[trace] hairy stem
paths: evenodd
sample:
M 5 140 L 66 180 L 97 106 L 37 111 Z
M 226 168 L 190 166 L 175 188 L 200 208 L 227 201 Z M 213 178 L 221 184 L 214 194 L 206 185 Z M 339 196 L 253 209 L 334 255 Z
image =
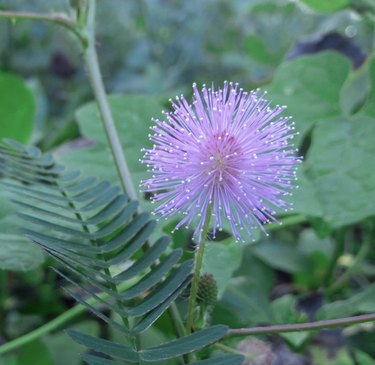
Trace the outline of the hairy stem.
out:
M 212 204 L 209 204 L 206 214 L 202 234 L 202 240 L 198 246 L 195 253 L 195 257 L 194 272 L 191 286 L 191 290 L 189 298 L 187 318 L 187 322 L 186 327 L 187 333 L 191 333 L 193 328 L 194 319 L 198 289 L 200 277 L 200 273 L 203 261 L 204 251 L 209 227 L 212 210 Z
M 250 328 L 230 329 L 227 333 L 227 337 L 232 336 L 262 335 L 264 334 L 281 333 L 291 332 L 306 331 L 325 329 L 329 328 L 350 326 L 356 324 L 375 321 L 375 314 L 367 314 L 363 315 L 338 319 L 312 322 L 300 324 L 292 324 L 269 326 L 256 327 Z
M 95 18 L 96 0 L 89 0 L 88 15 L 86 29 L 88 43 L 84 53 L 84 58 L 90 80 L 98 106 L 105 131 L 123 189 L 128 196 L 130 200 L 136 200 L 137 198 L 136 192 L 133 184 L 127 162 L 124 155 L 118 133 L 116 127 L 108 101 L 102 77 L 96 50 L 95 31 Z
M 49 322 L 36 329 L 5 344 L 0 347 L 0 355 L 1 355 L 21 347 L 58 329 L 62 327 L 75 318 L 80 315 L 86 312 L 87 308 L 80 304 L 78 304 L 60 315 Z M 126 290 L 136 283 L 140 279 L 137 277 L 128 282 L 121 284 L 118 288 L 121 292 Z M 109 299 L 110 295 L 107 293 L 102 293 L 97 296 L 103 300 Z M 95 298 L 91 298 L 86 301 L 91 305 L 95 305 L 99 302 Z

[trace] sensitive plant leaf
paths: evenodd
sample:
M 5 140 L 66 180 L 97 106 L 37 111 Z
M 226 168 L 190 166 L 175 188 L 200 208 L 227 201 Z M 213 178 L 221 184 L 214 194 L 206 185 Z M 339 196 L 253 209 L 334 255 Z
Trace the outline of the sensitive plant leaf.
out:
M 186 337 L 152 348 L 140 351 L 140 357 L 142 361 L 157 361 L 170 359 L 199 350 L 221 339 L 226 334 L 228 329 L 226 326 L 216 325 L 216 326 L 196 332 Z
M 17 193 L 14 202 L 20 206 L 23 211 L 17 215 L 26 222 L 26 228 L 21 229 L 26 236 L 41 247 L 64 267 L 66 271 L 54 270 L 70 284 L 65 289 L 74 299 L 112 327 L 119 330 L 129 337 L 134 337 L 145 331 L 158 319 L 189 284 L 192 268 L 192 260 L 179 265 L 178 261 L 181 256 L 181 250 L 169 251 L 170 239 L 165 237 L 160 239 L 148 249 L 145 245 L 155 226 L 147 214 L 137 215 L 137 203 L 128 201 L 118 188 L 114 188 L 108 183 L 89 178 L 80 181 L 79 173 L 66 171 L 34 148 L 26 148 L 19 144 L 8 141 L 0 145 L 0 163 L 8 177 L 20 182 L 7 182 L 3 185 L 10 190 Z M 136 351 L 125 346 L 72 331 L 71 336 L 79 343 L 109 356 L 132 362 L 145 361 L 160 361 L 157 359 L 171 359 L 200 349 L 207 346 L 223 337 L 227 330 L 225 326 L 216 326 L 156 347 Z M 123 324 L 118 322 L 89 302 L 88 298 L 93 298 L 103 306 L 125 319 Z M 96 356 L 87 355 L 84 359 L 93 364 L 116 363 Z M 135 283 L 130 285 L 129 294 L 120 290 L 119 286 L 131 280 Z M 108 294 L 109 298 L 105 299 L 98 296 L 100 292 Z
M 76 341 L 95 351 L 120 360 L 125 360 L 131 363 L 137 363 L 141 361 L 146 363 L 171 359 L 199 350 L 221 339 L 227 333 L 227 327 L 218 325 L 195 333 L 180 339 L 148 349 L 141 350 L 137 352 L 126 346 L 106 340 L 100 339 L 77 332 L 73 331 L 69 331 L 69 335 Z M 100 360 L 90 359 L 94 361 L 98 361 Z
M 242 355 L 229 355 L 225 356 L 220 356 L 205 360 L 197 361 L 192 363 L 192 365 L 239 365 L 243 364 L 244 358 Z
M 140 358 L 138 353 L 129 347 L 106 340 L 84 334 L 80 332 L 72 331 L 68 331 L 69 336 L 77 342 L 85 346 L 86 347 L 115 358 L 126 360 L 131 363 L 135 363 L 139 362 Z

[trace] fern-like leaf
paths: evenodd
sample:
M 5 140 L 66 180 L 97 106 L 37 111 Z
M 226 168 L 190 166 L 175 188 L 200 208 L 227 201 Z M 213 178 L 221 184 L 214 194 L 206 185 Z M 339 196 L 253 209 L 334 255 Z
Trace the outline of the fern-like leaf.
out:
M 21 232 L 61 264 L 62 269 L 55 269 L 70 285 L 64 288 L 77 302 L 85 306 L 98 317 L 130 338 L 144 332 L 160 317 L 187 286 L 190 280 L 193 262 L 189 261 L 179 264 L 182 254 L 181 250 L 169 250 L 170 238 L 162 237 L 149 248 L 147 243 L 156 223 L 145 213 L 137 214 L 138 203 L 129 201 L 119 188 L 91 177 L 82 179 L 78 172 L 66 172 L 64 167 L 55 164 L 52 156 L 42 154 L 36 147 L 25 147 L 13 141 L 6 140 L 0 146 L 0 170 L 7 180 L 3 182 L 4 187 L 15 194 L 13 201 L 23 210 L 17 215 L 28 224 Z M 174 358 L 200 349 L 220 339 L 226 332 L 226 326 L 216 326 L 152 349 L 133 349 L 116 343 L 73 332 L 69 333 L 73 339 L 89 348 L 106 355 L 108 359 L 88 354 L 84 359 L 88 364 L 117 364 L 117 358 L 132 363 L 145 363 Z M 95 298 L 98 304 L 109 309 L 122 319 L 122 323 L 115 321 L 112 317 L 88 302 L 88 298 Z M 107 293 L 106 300 L 98 293 Z M 227 364 L 239 364 L 238 360 Z

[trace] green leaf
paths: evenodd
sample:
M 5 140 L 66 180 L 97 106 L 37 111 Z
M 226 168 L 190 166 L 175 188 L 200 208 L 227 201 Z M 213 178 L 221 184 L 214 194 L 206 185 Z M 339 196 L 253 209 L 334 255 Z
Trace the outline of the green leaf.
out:
M 274 270 L 253 255 L 252 250 L 252 245 L 246 245 L 243 250 L 241 266 L 236 270 L 235 275 L 230 281 L 222 298 L 216 305 L 213 314 L 213 323 L 222 323 L 232 327 L 248 327 L 271 322 L 273 315 L 270 306 L 269 298 L 274 285 L 274 279 L 275 275 Z
M 84 354 L 82 357 L 85 362 L 90 365 L 118 365 L 118 362 L 110 360 L 100 357 L 87 354 Z
M 115 95 L 108 98 L 119 135 L 135 185 L 138 186 L 139 180 L 145 177 L 146 167 L 139 162 L 143 155 L 141 148 L 151 147 L 151 143 L 148 138 L 149 128 L 152 124 L 151 118 L 156 118 L 160 117 L 163 106 L 159 97 L 143 95 Z M 83 106 L 77 111 L 76 116 L 81 133 L 86 138 L 96 142 L 95 146 L 68 151 L 64 151 L 61 160 L 64 163 L 72 167 L 83 167 L 82 173 L 94 174 L 111 181 L 116 178 L 116 172 L 107 145 L 106 135 L 101 122 L 100 115 L 95 102 L 91 102 Z
M 271 54 L 267 48 L 264 42 L 259 38 L 253 35 L 251 35 L 245 38 L 245 48 L 249 57 L 260 63 L 264 65 L 274 65 L 278 63 L 282 57 L 282 53 L 278 55 Z
M 350 4 L 350 0 L 300 0 L 312 9 L 318 12 L 326 14 L 334 12 L 340 10 L 349 6 Z
M 17 75 L 9 74 L 0 72 L 0 138 L 11 138 L 23 142 L 28 142 L 32 136 L 34 117 L 35 105 L 33 96 L 31 92 Z
M 36 340 L 27 344 L 21 348 L 21 351 L 17 361 L 17 365 L 33 364 L 44 365 L 57 365 L 53 361 L 52 357 L 47 347 L 40 341 Z
M 229 355 L 225 356 L 221 356 L 215 357 L 205 360 L 194 362 L 190 365 L 240 365 L 244 362 L 244 357 L 240 355 Z
M 367 102 L 363 109 L 359 112 L 362 114 L 369 116 L 373 118 L 375 117 L 375 56 L 368 61 L 369 65 L 369 71 L 371 86 L 371 90 L 372 92 L 368 94 L 368 97 Z
M 65 289 L 77 302 L 83 305 L 99 318 L 128 337 L 132 338 L 149 328 L 181 293 L 190 281 L 193 262 L 188 260 L 176 268 L 175 265 L 181 256 L 180 250 L 172 251 L 168 257 L 166 253 L 171 241 L 169 237 L 162 237 L 149 247 L 145 247 L 155 223 L 148 220 L 148 214 L 137 215 L 137 202 L 130 202 L 120 193 L 119 189 L 106 182 L 98 182 L 94 179 L 79 179 L 79 172 L 65 172 L 63 168 L 44 156 L 36 148 L 25 148 L 21 145 L 11 142 L 0 145 L 1 162 L 8 177 L 15 179 L 28 168 L 27 174 L 22 175 L 21 181 L 27 179 L 27 185 L 6 182 L 4 186 L 17 193 L 17 201 L 23 211 L 17 215 L 31 225 L 44 229 L 43 233 L 27 228 L 22 229 L 25 235 L 38 244 L 63 266 L 65 270 L 53 269 L 71 285 Z M 175 358 L 183 354 L 198 350 L 223 337 L 227 331 L 226 326 L 216 326 L 187 337 L 149 349 L 136 351 L 120 344 L 75 332 L 71 332 L 71 337 L 79 343 L 106 355 L 137 363 L 141 360 L 156 361 Z M 120 290 L 118 284 L 134 279 L 129 297 Z M 88 356 L 88 362 L 94 364 L 112 363 L 96 356 Z M 122 323 L 114 319 L 107 313 L 111 311 L 122 317 Z M 95 299 L 107 312 L 89 302 L 90 297 Z M 89 294 L 84 297 L 72 290 L 71 286 L 76 286 L 80 293 Z M 99 292 L 109 294 L 110 298 L 100 298 Z M 34 199 L 40 202 L 42 206 L 35 206 L 31 203 Z
M 84 347 L 70 338 L 65 331 L 61 331 L 54 334 L 50 334 L 43 338 L 43 342 L 48 348 L 52 356 L 53 360 L 53 365 L 81 365 L 81 360 L 78 355 L 84 351 L 86 351 Z M 98 322 L 85 320 L 73 326 L 76 331 L 80 331 L 86 334 L 97 335 L 99 332 L 99 326 Z M 31 364 L 28 361 L 21 365 Z
M 233 274 L 241 264 L 244 246 L 235 242 L 232 238 L 230 238 L 221 242 L 209 242 L 206 247 L 203 262 L 202 273 L 207 272 L 213 275 L 218 284 L 218 297 L 220 298 L 223 294 Z
M 317 314 L 318 319 L 330 319 L 341 318 L 354 315 L 361 313 L 370 313 L 375 312 L 375 284 L 371 284 L 365 289 L 359 293 L 352 295 L 347 299 L 345 299 L 329 303 L 323 305 Z
M 305 314 L 296 311 L 296 307 L 297 303 L 295 297 L 291 295 L 285 295 L 271 302 L 271 307 L 274 314 L 275 324 L 284 324 L 303 323 L 307 321 L 307 318 Z M 306 331 L 304 332 L 280 333 L 280 336 L 287 340 L 291 344 L 296 348 L 301 347 L 310 336 L 310 332 Z
M 16 356 L 12 355 L 7 355 L 9 356 L 0 356 L 0 365 L 18 365 Z
M 321 365 L 353 365 L 353 361 L 348 353 L 345 349 L 341 349 L 334 354 L 336 355 L 332 357 L 327 351 L 318 347 L 313 347 L 311 351 L 312 352 L 312 356 L 314 360 L 314 363 Z M 365 364 L 359 363 L 360 365 L 364 365 Z
M 368 60 L 359 69 L 350 73 L 342 88 L 340 97 L 340 101 L 341 107 L 343 111 L 346 115 L 351 115 L 356 113 L 365 103 L 368 99 L 370 95 L 371 88 L 370 71 L 369 69 L 371 64 Z M 375 73 L 375 69 L 370 70 Z
M 355 357 L 358 364 L 363 365 L 375 365 L 375 361 L 372 357 L 364 352 L 358 350 L 356 351 L 355 352 Z
M 6 234 L 0 233 L 0 269 L 12 271 L 27 271 L 35 269 L 44 262 L 44 256 L 41 249 L 20 235 L 12 234 Z
M 299 138 L 302 138 L 310 128 L 318 122 L 341 114 L 340 99 L 340 95 L 341 89 L 350 71 L 350 64 L 348 60 L 337 53 L 331 52 L 322 52 L 317 55 L 311 56 L 305 56 L 289 62 L 283 63 L 276 71 L 272 82 L 267 88 L 269 94 L 268 98 L 281 105 L 284 104 L 288 107 L 286 113 L 292 116 L 295 123 L 296 130 L 302 134 Z
M 71 338 L 78 343 L 83 345 L 98 352 L 120 359 L 128 360 L 128 362 L 135 363 L 139 362 L 139 357 L 138 353 L 133 350 L 129 347 L 106 340 L 101 339 L 91 336 L 84 334 L 80 332 L 70 330 L 68 333 Z
M 358 222 L 367 217 L 375 214 L 375 205 L 371 202 L 375 201 L 375 171 L 369 167 L 369 161 L 373 161 L 375 157 L 375 146 L 373 142 L 375 134 L 375 120 L 364 116 L 357 116 L 350 119 L 336 118 L 318 124 L 313 133 L 313 142 L 310 148 L 306 162 L 306 172 L 315 190 L 315 196 L 321 207 L 324 219 L 333 227 L 337 227 Z
M 277 242 L 272 240 L 268 240 L 252 247 L 252 253 L 258 258 L 273 268 L 281 270 L 286 272 L 291 273 L 302 270 L 308 263 L 307 257 L 295 248 L 297 247 L 281 242 Z
M 170 359 L 199 350 L 221 339 L 227 332 L 227 327 L 225 326 L 218 325 L 207 329 L 205 329 L 183 338 L 153 348 L 140 351 L 140 357 L 141 361 L 150 362 Z

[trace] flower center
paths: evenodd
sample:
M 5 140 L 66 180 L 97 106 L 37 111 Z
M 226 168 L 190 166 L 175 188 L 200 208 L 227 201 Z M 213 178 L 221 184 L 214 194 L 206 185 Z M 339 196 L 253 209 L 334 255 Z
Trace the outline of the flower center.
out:
M 208 175 L 214 175 L 215 182 L 229 181 L 228 180 L 229 175 L 235 176 L 237 171 L 236 167 L 239 154 L 240 156 L 241 148 L 237 142 L 236 138 L 230 135 L 225 130 L 221 133 L 214 134 L 213 137 L 208 145 L 208 150 L 210 163 L 208 165 Z

